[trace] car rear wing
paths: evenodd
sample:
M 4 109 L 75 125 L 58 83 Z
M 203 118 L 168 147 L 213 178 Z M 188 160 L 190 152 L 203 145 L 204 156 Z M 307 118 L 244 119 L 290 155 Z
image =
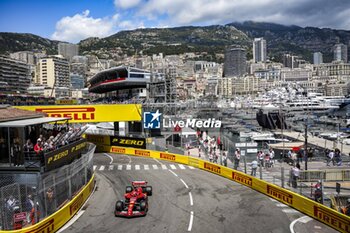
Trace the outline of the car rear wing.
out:
M 145 181 L 132 181 L 132 185 L 135 187 L 136 186 L 143 186 L 147 185 L 147 182 Z

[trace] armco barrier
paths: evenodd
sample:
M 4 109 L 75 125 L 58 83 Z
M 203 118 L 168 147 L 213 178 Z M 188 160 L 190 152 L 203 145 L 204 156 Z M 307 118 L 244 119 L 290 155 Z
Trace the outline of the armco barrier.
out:
M 94 179 L 94 175 L 93 175 L 87 185 L 69 202 L 65 205 L 59 210 L 53 214 L 44 219 L 38 223 L 34 225 L 20 230 L 8 231 L 0 231 L 0 233 L 34 233 L 51 232 L 55 232 L 59 229 L 71 219 L 82 206 L 88 198 L 92 192 L 95 184 Z
M 105 146 L 104 149 L 109 152 L 115 153 L 132 155 L 136 156 L 154 158 L 179 163 L 185 164 L 210 172 L 227 178 L 241 184 L 260 192 L 285 204 L 296 209 L 313 218 L 320 221 L 341 232 L 350 233 L 350 217 L 342 214 L 334 210 L 288 190 L 246 174 L 242 172 L 238 171 L 213 163 L 196 158 L 188 156 L 181 155 L 163 152 L 123 147 L 115 147 L 113 146 L 109 147 Z

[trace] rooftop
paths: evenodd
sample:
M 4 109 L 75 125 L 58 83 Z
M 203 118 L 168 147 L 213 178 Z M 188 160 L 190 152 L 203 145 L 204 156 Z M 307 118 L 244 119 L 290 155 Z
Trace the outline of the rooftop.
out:
M 37 118 L 46 116 L 46 114 L 41 112 L 36 112 L 32 111 L 24 110 L 13 108 L 9 105 L 0 105 L 0 122 L 10 121 L 27 119 L 32 118 Z

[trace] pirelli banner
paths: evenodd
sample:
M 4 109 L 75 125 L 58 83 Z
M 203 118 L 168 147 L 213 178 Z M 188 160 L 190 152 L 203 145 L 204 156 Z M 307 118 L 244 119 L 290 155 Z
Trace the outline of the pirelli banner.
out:
M 340 232 L 350 233 L 350 217 L 349 217 L 334 210 L 305 197 L 291 191 L 244 173 L 227 167 L 205 161 L 198 158 L 165 152 L 126 147 L 120 147 L 112 146 L 109 151 L 113 153 L 127 154 L 137 156 L 149 158 L 153 158 L 179 163 L 185 164 L 213 173 L 222 176 L 260 192 L 280 202 L 298 210 L 303 213 L 319 221 L 324 223 Z
M 47 153 L 44 154 L 45 162 L 45 170 L 48 171 L 62 166 L 70 163 L 75 159 L 82 154 L 83 151 L 86 147 L 86 139 L 82 139 L 78 141 L 77 141 L 66 146 L 64 146 L 54 151 Z
M 86 186 L 69 202 L 56 212 L 35 225 L 20 230 L 10 231 L 0 231 L 0 232 L 9 233 L 47 233 L 56 232 L 68 222 L 77 212 L 81 208 L 93 191 L 95 185 L 94 178 L 94 174 Z
M 124 136 L 110 136 L 110 144 L 111 146 L 128 147 L 138 148 L 142 149 L 146 149 L 146 139 L 144 138 L 122 137 Z
M 50 117 L 71 117 L 70 123 L 77 123 L 100 122 L 116 122 L 141 121 L 142 114 L 141 105 L 139 104 L 123 104 L 99 105 L 60 105 L 38 106 L 15 106 L 16 108 L 21 109 L 46 113 Z

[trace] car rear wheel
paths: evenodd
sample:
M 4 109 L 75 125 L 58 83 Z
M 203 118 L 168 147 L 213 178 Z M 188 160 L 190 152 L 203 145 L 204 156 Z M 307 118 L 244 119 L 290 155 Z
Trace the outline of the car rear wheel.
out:
M 145 192 L 146 192 L 148 196 L 152 196 L 152 186 L 146 186 L 146 188 Z
M 118 211 L 122 211 L 124 208 L 124 203 L 121 201 L 117 201 L 116 204 L 115 208 L 117 212 Z
M 133 191 L 133 188 L 130 186 L 126 186 L 126 193 L 129 193 Z

